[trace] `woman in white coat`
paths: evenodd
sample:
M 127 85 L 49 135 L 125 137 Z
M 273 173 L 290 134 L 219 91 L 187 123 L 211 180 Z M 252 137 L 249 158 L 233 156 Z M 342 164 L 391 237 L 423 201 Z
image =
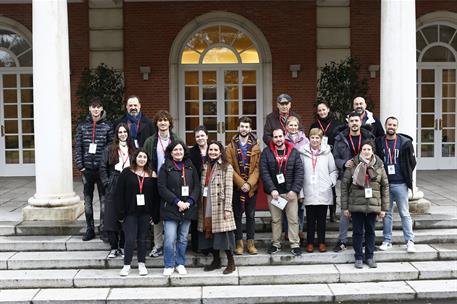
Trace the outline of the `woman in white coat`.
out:
M 304 188 L 303 187 L 304 202 L 306 210 L 307 228 L 307 241 L 306 252 L 314 252 L 314 239 L 316 230 L 317 230 L 319 249 L 320 252 L 326 252 L 325 237 L 327 207 L 333 203 L 332 187 L 336 184 L 338 173 L 332 153 L 328 145 L 321 145 L 323 136 L 322 130 L 318 128 L 314 128 L 310 130 L 309 137 L 310 143 L 304 146 L 301 151 L 305 169 Z

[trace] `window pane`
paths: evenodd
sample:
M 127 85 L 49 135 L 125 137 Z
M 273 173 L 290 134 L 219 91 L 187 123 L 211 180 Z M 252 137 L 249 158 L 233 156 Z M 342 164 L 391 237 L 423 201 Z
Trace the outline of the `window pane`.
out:
M 205 32 L 198 32 L 188 41 L 187 46 L 188 48 L 192 49 L 201 53 L 208 47 L 207 37 Z
M 238 126 L 238 117 L 227 117 L 226 115 L 225 120 L 225 127 L 226 131 L 237 130 Z
M 422 31 L 427 40 L 429 44 L 437 41 L 438 37 L 438 26 L 436 25 L 432 25 L 434 26 L 425 27 L 427 28 L 422 29 Z
M 32 89 L 22 89 L 21 92 L 21 102 L 24 103 L 32 103 L 33 101 L 33 94 Z
M 423 84 L 421 87 L 421 96 L 424 97 L 434 97 L 435 95 L 435 88 L 434 84 Z
M 238 115 L 239 113 L 239 102 L 237 101 L 234 101 L 230 102 L 225 102 L 225 114 L 228 115 Z
M 6 159 L 6 163 L 9 164 L 19 164 L 19 152 L 17 151 L 6 151 L 5 153 Z
M 209 131 L 211 132 L 208 132 L 208 143 L 214 140 L 215 142 L 217 139 L 217 133 L 213 131 L 214 132 Z
M 224 83 L 227 84 L 238 84 L 238 71 L 224 71 Z
M 23 151 L 23 163 L 34 163 L 35 161 L 34 155 L 34 151 Z
M 434 146 L 430 144 L 424 145 L 423 143 L 421 146 L 421 157 L 425 158 L 426 157 L 433 157 L 434 155 Z
M 442 142 L 446 142 L 451 143 L 455 142 L 455 129 L 448 129 L 446 130 L 442 130 Z
M 217 129 L 217 118 L 215 117 L 206 117 L 203 119 L 203 123 L 207 129 L 207 130 L 211 130 L 216 131 Z
M 238 100 L 239 96 L 239 91 L 238 86 L 225 86 L 225 94 L 224 98 L 227 100 Z
M 243 101 L 243 115 L 256 114 L 256 101 Z
M 256 86 L 243 86 L 243 99 L 256 99 Z
M 195 141 L 195 137 L 193 132 L 186 132 L 185 138 L 186 142 L 187 147 L 188 146 L 192 146 L 196 144 Z
M 199 115 L 199 103 L 197 102 L 186 102 L 185 105 L 185 114 L 188 115 Z
M 14 58 L 7 52 L 6 51 L 0 50 L 0 67 L 15 67 L 16 65 Z
M 182 55 L 181 63 L 184 64 L 199 64 L 200 54 L 188 48 L 185 48 Z
M 426 51 L 422 58 L 422 62 L 452 62 L 456 61 L 455 57 L 454 56 L 448 48 L 440 46 L 435 46 Z
M 422 106 L 421 111 L 423 112 L 427 112 L 432 113 L 436 110 L 434 108 L 435 106 L 434 99 L 425 99 L 427 100 L 422 100 Z
M 210 50 L 206 53 L 203 59 L 203 64 L 234 64 L 238 63 L 238 59 L 234 53 L 229 49 L 224 47 L 218 47 Z
M 217 98 L 217 88 L 214 86 L 210 87 L 204 87 L 203 90 L 203 100 L 216 100 Z
M 32 66 L 32 60 L 33 58 L 32 51 L 30 48 L 30 50 L 23 54 L 19 57 L 18 58 L 21 66 Z
M 33 106 L 32 104 L 28 105 L 26 104 L 21 106 L 22 110 L 22 117 L 25 118 L 33 118 Z
M 199 124 L 199 118 L 197 117 L 186 117 L 186 130 L 191 130 L 193 131 Z
M 237 29 L 231 27 L 225 26 L 221 26 L 221 41 L 219 42 L 224 43 L 229 45 L 233 45 L 232 44 L 237 37 L 239 32 Z
M 17 109 L 17 105 L 5 105 L 4 108 L 4 117 L 7 118 L 17 118 L 18 116 Z
M 17 78 L 15 74 L 11 74 L 13 75 L 3 75 L 3 88 L 16 88 L 17 86 Z
M 4 121 L 5 125 L 5 133 L 9 134 L 14 133 L 18 133 L 18 120 L 6 120 Z
M 233 47 L 239 52 L 240 52 L 247 49 L 253 44 L 250 38 L 243 33 L 240 32 L 237 37 L 237 38 L 233 44 Z
M 435 71 L 432 69 L 429 69 L 425 70 L 421 70 L 421 81 L 424 82 L 434 82 L 435 80 Z
M 195 86 L 191 87 L 186 86 L 188 87 L 185 87 L 185 100 L 199 100 L 199 87 Z
M 237 133 L 238 132 L 226 132 L 225 135 L 225 142 L 226 144 L 230 143 L 232 139 Z
M 421 130 L 421 143 L 433 143 L 434 141 L 434 130 Z
M 455 157 L 455 144 L 443 144 L 442 147 L 442 157 Z
M 19 147 L 18 140 L 18 136 L 5 136 L 5 145 L 6 149 L 18 149 Z
M 33 120 L 22 120 L 22 132 L 25 133 L 34 133 Z
M 185 85 L 198 85 L 199 81 L 198 80 L 198 73 L 197 71 L 194 71 L 190 72 L 185 72 Z
M 442 111 L 445 112 L 455 112 L 456 110 L 456 99 L 443 99 L 442 104 Z
M 249 49 L 241 53 L 240 55 L 242 63 L 259 63 L 260 61 L 258 53 L 255 47 L 253 46 L 252 45 Z
M 15 89 L 5 89 L 3 92 L 4 98 L 4 102 L 7 103 L 17 103 L 17 90 Z
M 20 77 L 20 83 L 21 87 L 28 87 L 32 88 L 33 86 L 33 75 L 29 74 L 21 74 Z
M 455 32 L 455 31 L 456 30 L 451 27 L 444 25 L 440 25 L 440 42 L 449 43 L 450 40 Z
M 256 84 L 256 72 L 255 70 L 253 71 L 243 71 L 243 76 L 242 83 L 245 84 Z
M 443 98 L 450 97 L 455 97 L 456 95 L 456 85 L 454 84 L 443 84 L 442 87 L 442 94 Z
M 424 127 L 433 128 L 434 126 L 434 115 L 421 115 L 422 120 L 421 122 L 421 126 Z
M 446 128 L 447 127 L 452 127 L 452 128 L 456 126 L 455 124 L 455 120 L 456 114 L 443 114 L 442 117 L 442 127 Z
M 213 102 L 204 102 L 203 105 L 203 115 L 217 115 L 217 102 L 215 101 Z
M 445 82 L 455 82 L 456 80 L 456 70 L 454 69 L 443 69 L 443 77 L 442 81 Z
M 28 149 L 33 149 L 34 147 L 34 136 L 32 135 L 24 135 L 23 137 L 22 135 L 23 144 L 23 148 Z
M 205 71 L 202 73 L 203 83 L 204 85 L 209 84 L 216 84 L 217 82 L 217 80 L 216 71 Z
M 417 32 L 416 35 L 416 49 L 418 50 L 422 50 L 426 45 L 426 43 L 421 33 L 419 32 Z
M 18 55 L 22 53 L 28 49 L 30 49 L 30 46 L 26 40 L 22 37 L 18 35 L 17 34 L 15 38 L 11 43 L 10 50 L 15 53 L 14 54 Z
M 209 45 L 216 43 L 219 43 L 219 32 L 220 34 L 219 26 L 213 26 L 203 30 L 201 33 L 202 37 L 202 40 L 206 42 Z

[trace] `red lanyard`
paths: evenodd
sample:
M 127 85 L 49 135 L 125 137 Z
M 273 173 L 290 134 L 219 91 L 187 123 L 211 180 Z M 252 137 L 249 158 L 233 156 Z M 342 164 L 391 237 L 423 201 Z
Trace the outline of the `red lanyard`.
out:
M 325 136 L 326 134 L 326 133 L 329 128 L 331 124 L 331 122 L 328 122 L 330 123 L 326 126 L 325 130 L 322 124 L 318 118 L 317 122 L 319 123 L 320 127 L 324 134 Z
M 386 153 L 387 151 L 390 160 L 390 164 L 394 164 L 393 160 L 395 156 L 395 150 L 397 143 L 397 136 L 395 136 L 394 145 L 392 151 L 390 150 L 388 146 L 387 137 L 385 137 Z
M 185 169 L 184 162 L 182 162 L 182 169 L 180 169 L 177 163 L 173 160 L 174 165 L 178 170 L 182 170 L 182 174 L 181 176 L 183 180 L 183 184 L 186 185 Z
M 139 175 L 137 175 L 137 177 L 139 185 L 140 194 L 142 194 L 143 190 L 143 187 L 145 176 L 144 177 L 145 173 L 143 171 L 143 176 L 141 176 L 141 180 Z
M 96 123 L 95 119 L 93 122 L 92 131 L 92 143 L 96 142 L 95 141 L 96 124 Z
M 277 162 L 278 166 L 278 173 L 281 172 L 281 167 L 285 161 L 287 165 L 287 152 L 285 147 L 284 151 L 284 155 L 280 156 L 278 154 L 276 147 L 274 147 L 274 150 L 273 150 L 275 158 Z M 284 173 L 285 175 L 286 168 L 284 168 Z
M 366 173 L 365 178 L 365 186 L 368 188 L 370 188 L 369 176 L 368 173 Z
M 359 153 L 361 146 L 361 141 L 362 137 L 360 133 L 359 137 L 359 141 L 357 150 L 356 150 L 352 139 L 352 135 L 349 134 L 349 138 L 351 143 L 354 154 L 355 155 L 357 155 Z
M 162 142 L 162 138 L 161 140 L 160 136 L 158 136 L 158 139 L 162 148 L 162 149 L 165 154 L 165 152 L 166 146 L 165 148 Z M 167 147 L 170 142 L 170 139 L 168 139 L 167 143 Z
M 213 175 L 217 165 L 217 164 L 216 162 L 212 168 L 211 169 L 211 165 L 209 164 L 206 166 L 210 168 L 210 170 L 207 170 L 205 181 L 205 186 L 208 186 L 209 182 L 211 179 L 212 175 Z
M 318 152 L 317 150 L 315 155 L 312 148 L 311 150 L 312 160 L 313 173 L 314 172 L 315 174 L 315 170 L 317 165 L 318 158 L 317 155 L 318 157 Z
M 122 161 L 122 167 L 123 169 L 125 165 L 129 158 L 128 152 L 126 155 L 124 155 L 124 153 L 120 150 L 122 149 L 118 149 L 118 153 Z M 127 156 L 125 158 L 124 160 L 124 156 Z

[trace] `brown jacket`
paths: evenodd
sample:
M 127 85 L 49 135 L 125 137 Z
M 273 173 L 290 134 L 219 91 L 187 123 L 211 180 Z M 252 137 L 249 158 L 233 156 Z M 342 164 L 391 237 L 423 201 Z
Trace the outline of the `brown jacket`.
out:
M 220 163 L 217 163 L 215 171 L 211 178 L 208 187 L 208 200 L 211 204 L 212 212 L 212 233 L 231 231 L 236 230 L 232 207 L 233 183 L 233 167 L 228 163 L 226 172 L 223 171 Z M 198 231 L 203 232 L 204 212 L 203 207 L 203 203 L 198 204 Z M 208 165 L 204 163 L 201 178 L 201 183 L 202 187 L 201 192 L 203 194 Z M 230 216 L 226 219 L 224 219 L 224 211 L 230 211 Z
M 251 156 L 249 166 L 249 171 L 247 183 L 250 185 L 250 190 L 247 196 L 251 197 L 257 192 L 259 177 L 259 169 L 260 157 L 261 151 L 258 143 L 254 136 L 251 135 L 251 139 L 254 144 L 251 149 Z M 241 176 L 237 154 L 237 150 L 235 142 L 235 138 L 233 138 L 230 144 L 227 146 L 226 151 L 228 162 L 233 166 L 234 170 L 233 181 L 239 191 L 245 182 Z

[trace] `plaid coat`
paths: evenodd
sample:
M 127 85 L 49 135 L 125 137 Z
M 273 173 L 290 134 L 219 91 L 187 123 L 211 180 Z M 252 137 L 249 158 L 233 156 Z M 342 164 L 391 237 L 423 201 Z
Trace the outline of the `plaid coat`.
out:
M 232 207 L 233 183 L 233 167 L 228 163 L 226 172 L 222 171 L 221 165 L 218 161 L 217 166 L 208 186 L 208 200 L 211 204 L 212 210 L 212 233 L 217 233 L 221 232 L 232 231 L 236 229 Z M 204 213 L 203 206 L 203 202 L 198 205 L 198 231 L 203 232 Z M 201 191 L 202 195 L 205 184 L 206 175 L 208 164 L 204 164 L 201 177 L 201 183 L 202 187 Z M 226 219 L 224 219 L 224 211 L 231 211 L 230 216 Z

